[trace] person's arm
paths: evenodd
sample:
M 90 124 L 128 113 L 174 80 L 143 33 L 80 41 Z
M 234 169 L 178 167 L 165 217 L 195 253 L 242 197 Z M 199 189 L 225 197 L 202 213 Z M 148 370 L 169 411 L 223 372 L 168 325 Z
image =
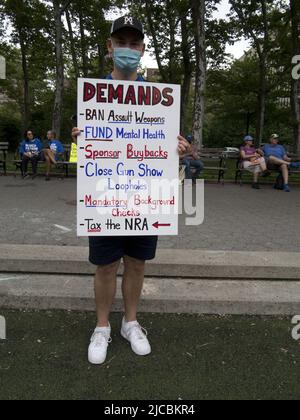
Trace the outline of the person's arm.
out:
M 40 140 L 38 140 L 34 142 L 34 145 L 32 145 L 31 154 L 32 157 L 38 157 L 42 149 L 41 144 L 39 141 Z
M 80 129 L 78 127 L 74 127 L 72 130 L 72 131 L 71 135 L 74 143 L 77 144 L 77 138 L 81 133 Z
M 246 154 L 244 150 L 241 150 L 240 155 L 241 153 L 241 157 L 243 161 L 250 160 L 258 157 L 257 154 L 250 155 L 246 155 Z
M 21 144 L 20 149 L 20 153 L 22 157 L 31 157 L 31 152 L 27 152 L 26 149 L 26 143 L 24 140 Z
M 284 151 L 285 155 L 284 156 L 284 160 L 288 162 L 292 162 L 292 159 L 288 157 L 288 155 L 286 150 L 283 146 L 282 148 Z
M 178 146 L 177 150 L 180 157 L 182 158 L 190 149 L 190 145 L 189 143 L 183 136 L 179 135 L 178 138 Z
M 264 157 L 265 155 L 265 153 L 263 149 L 259 148 L 258 150 L 257 148 L 257 152 L 260 156 Z
M 196 161 L 200 159 L 200 152 L 197 145 L 193 145 L 192 148 L 192 156 L 195 161 L 196 159 Z

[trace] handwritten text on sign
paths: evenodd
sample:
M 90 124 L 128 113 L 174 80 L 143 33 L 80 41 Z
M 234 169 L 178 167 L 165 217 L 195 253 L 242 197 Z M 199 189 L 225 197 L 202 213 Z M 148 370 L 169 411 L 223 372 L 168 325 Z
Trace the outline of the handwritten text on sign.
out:
M 177 139 L 180 129 L 180 87 L 176 85 L 167 85 L 137 82 L 129 82 L 106 80 L 78 79 L 78 122 L 82 133 L 78 140 L 78 236 L 123 236 L 178 235 L 178 209 L 179 187 L 178 175 L 179 159 L 177 151 Z

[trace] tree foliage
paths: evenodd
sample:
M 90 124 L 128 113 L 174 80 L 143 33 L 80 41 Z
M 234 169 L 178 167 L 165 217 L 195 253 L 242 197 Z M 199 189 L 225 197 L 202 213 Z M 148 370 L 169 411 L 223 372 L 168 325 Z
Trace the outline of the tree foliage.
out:
M 181 125 L 183 134 L 193 131 L 198 142 L 208 146 L 238 144 L 241 138 L 248 130 L 261 141 L 266 141 L 271 132 L 280 131 L 286 142 L 293 142 L 296 149 L 300 151 L 300 128 L 299 83 L 292 79 L 292 57 L 299 52 L 299 30 L 300 8 L 298 0 L 230 0 L 231 10 L 228 18 L 217 19 L 215 13 L 220 4 L 220 0 L 129 0 L 125 1 L 93 0 L 84 3 L 78 0 L 2 0 L 0 6 L 0 54 L 7 58 L 7 80 L 0 82 L 1 97 L 0 112 L 0 141 L 9 136 L 16 137 L 24 128 L 31 127 L 42 137 L 52 125 L 61 130 L 62 140 L 68 140 L 71 123 L 70 116 L 76 113 L 76 77 L 102 77 L 111 70 L 112 64 L 107 58 L 106 44 L 112 19 L 128 10 L 143 21 L 148 35 L 148 47 L 157 61 L 159 69 L 159 81 L 182 84 L 182 110 Z M 226 46 L 242 39 L 249 40 L 252 47 L 242 59 L 235 60 L 226 53 Z M 4 126 L 18 126 L 14 134 L 10 128 L 6 135 Z M 203 17 L 198 15 L 200 4 L 205 12 Z M 56 10 L 60 11 L 60 23 Z

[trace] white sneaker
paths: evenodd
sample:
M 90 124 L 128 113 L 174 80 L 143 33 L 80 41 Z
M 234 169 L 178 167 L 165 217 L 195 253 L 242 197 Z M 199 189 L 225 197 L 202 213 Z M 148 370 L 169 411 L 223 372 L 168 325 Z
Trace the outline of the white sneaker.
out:
M 129 341 L 132 349 L 134 353 L 140 356 L 145 356 L 151 354 L 151 347 L 149 342 L 147 338 L 147 331 L 143 328 L 140 325 L 137 321 L 130 322 L 126 322 L 124 317 L 122 324 L 121 334 L 123 338 Z
M 108 346 L 112 341 L 111 336 L 111 327 L 96 328 L 91 338 L 91 342 L 88 351 L 88 359 L 90 363 L 95 365 L 99 365 L 104 363 L 106 359 Z

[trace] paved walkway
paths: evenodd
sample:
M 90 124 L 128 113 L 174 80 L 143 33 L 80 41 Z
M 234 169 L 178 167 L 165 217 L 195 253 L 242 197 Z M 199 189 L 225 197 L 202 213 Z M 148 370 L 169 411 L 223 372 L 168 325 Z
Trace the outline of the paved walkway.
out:
M 190 249 L 252 251 L 275 251 L 300 252 L 300 225 L 299 221 L 300 207 L 300 187 L 293 187 L 293 192 L 289 194 L 275 191 L 268 184 L 260 191 L 254 191 L 247 185 L 241 187 L 230 184 L 224 186 L 213 184 L 206 184 L 205 191 L 205 223 L 198 227 L 184 227 L 184 218 L 180 217 L 180 235 L 176 237 L 161 237 L 159 247 L 170 249 Z M 87 246 L 87 238 L 76 238 L 76 182 L 75 178 L 64 180 L 54 179 L 47 184 L 43 178 L 26 181 L 11 177 L 0 177 L 0 244 L 32 244 L 55 245 Z

